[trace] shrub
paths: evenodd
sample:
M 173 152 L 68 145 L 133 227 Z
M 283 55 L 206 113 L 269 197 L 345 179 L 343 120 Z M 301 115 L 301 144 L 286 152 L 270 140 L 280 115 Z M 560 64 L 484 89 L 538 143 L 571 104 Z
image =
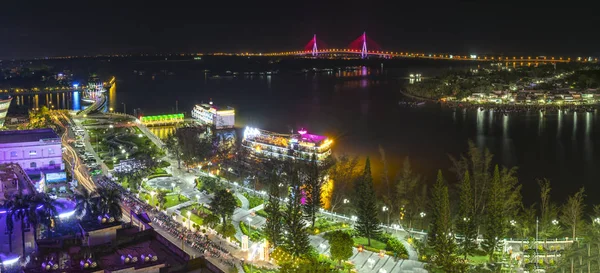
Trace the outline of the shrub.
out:
M 170 166 L 171 164 L 167 161 L 161 161 L 158 165 L 158 167 L 162 168 L 166 168 Z
M 153 174 L 148 176 L 147 179 L 149 180 L 154 178 L 163 177 L 172 177 L 172 174 L 168 174 L 164 173 L 166 174 Z
M 263 210 L 260 210 L 255 212 L 256 214 L 265 218 L 268 218 L 268 214 L 267 212 Z
M 243 234 L 249 236 L 249 232 L 247 227 L 245 223 L 242 221 L 240 221 L 239 226 L 242 233 Z
M 391 251 L 395 253 L 396 257 L 399 257 L 403 255 L 408 255 L 408 252 L 403 244 L 396 238 L 389 238 L 386 244 L 386 250 Z
M 234 226 L 231 222 L 230 222 L 226 224 L 225 229 L 224 231 L 222 225 L 220 225 L 216 229 L 218 233 L 227 238 L 228 237 L 234 237 L 235 233 L 236 235 L 236 230 Z

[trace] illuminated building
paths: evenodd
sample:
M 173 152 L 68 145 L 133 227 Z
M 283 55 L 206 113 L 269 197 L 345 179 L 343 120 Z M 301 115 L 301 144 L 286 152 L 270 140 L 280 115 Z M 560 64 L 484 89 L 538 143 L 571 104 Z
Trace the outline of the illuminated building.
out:
M 161 125 L 166 124 L 183 122 L 184 120 L 184 114 L 180 113 L 181 114 L 170 114 L 164 115 L 148 116 L 144 116 L 140 117 L 140 120 L 143 124 L 148 125 Z
M 0 96 L 0 128 L 2 128 L 4 124 L 5 118 L 7 114 L 12 98 L 13 97 L 6 97 Z
M 43 170 L 45 173 L 54 172 L 59 172 L 65 169 L 62 163 L 62 143 L 60 137 L 51 129 L 47 128 L 45 129 L 26 130 L 4 131 L 0 131 L 0 164 L 5 163 L 17 163 L 28 173 L 38 173 Z
M 333 141 L 325 136 L 308 134 L 306 130 L 301 130 L 296 134 L 282 134 L 274 133 L 250 127 L 247 127 L 244 132 L 242 145 L 250 151 L 250 153 L 258 157 L 271 157 L 284 160 L 290 158 L 304 160 L 310 160 L 314 154 L 316 160 L 320 162 L 328 158 L 331 154 L 331 148 Z
M 195 105 L 192 111 L 192 118 L 196 119 L 205 124 L 209 125 L 213 125 L 217 128 L 215 129 L 233 128 L 235 124 L 235 112 L 234 108 L 228 106 L 226 107 L 218 107 L 212 104 L 212 100 L 209 104 L 203 104 Z

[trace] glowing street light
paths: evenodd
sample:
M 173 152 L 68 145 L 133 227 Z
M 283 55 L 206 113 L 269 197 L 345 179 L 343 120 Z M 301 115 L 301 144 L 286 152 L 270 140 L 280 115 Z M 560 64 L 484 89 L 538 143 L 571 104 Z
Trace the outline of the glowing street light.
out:
M 157 192 L 154 191 L 150 192 L 152 205 L 153 204 L 154 204 L 153 200 L 154 202 L 154 196 L 156 193 Z
M 343 204 L 347 204 L 351 202 L 347 199 L 343 199 Z
M 390 220 L 390 211 L 388 207 L 387 206 L 383 206 L 382 209 L 383 212 L 387 212 L 387 227 L 389 230 Z
M 187 211 L 188 221 L 188 229 L 191 230 L 191 211 Z

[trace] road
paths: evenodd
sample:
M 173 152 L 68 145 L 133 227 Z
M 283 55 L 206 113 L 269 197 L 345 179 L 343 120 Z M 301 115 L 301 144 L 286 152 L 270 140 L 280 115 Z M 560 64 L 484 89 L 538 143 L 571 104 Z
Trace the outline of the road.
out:
M 58 125 L 63 129 L 63 133 L 61 137 L 62 146 L 66 149 L 63 153 L 63 158 L 67 165 L 72 171 L 73 178 L 77 180 L 79 184 L 80 184 L 90 191 L 94 191 L 96 189 L 96 185 L 90 177 L 88 173 L 87 168 L 82 162 L 78 154 L 70 144 L 75 140 L 69 137 L 72 124 L 65 124 L 60 120 L 63 119 L 67 122 L 71 119 L 62 112 L 60 111 L 52 111 L 50 112 L 56 123 Z

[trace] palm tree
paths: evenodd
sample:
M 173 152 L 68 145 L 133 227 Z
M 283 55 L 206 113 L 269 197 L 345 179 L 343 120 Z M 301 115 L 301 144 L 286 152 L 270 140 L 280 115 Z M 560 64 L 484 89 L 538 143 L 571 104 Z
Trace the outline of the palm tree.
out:
M 120 205 L 122 198 L 120 191 L 116 189 L 100 188 L 98 191 L 99 196 L 96 200 L 96 206 L 101 215 L 107 214 L 115 218 L 117 221 L 121 219 L 122 215 L 122 210 Z
M 89 192 L 87 189 L 83 188 L 80 194 L 75 195 L 76 202 L 75 211 L 75 216 L 80 219 L 84 217 L 89 219 L 96 211 L 94 199 L 95 192 Z
M 24 195 L 21 191 L 19 193 L 13 196 L 10 201 L 7 202 L 7 206 L 8 210 L 7 215 L 8 218 L 13 218 L 20 221 L 20 225 L 22 238 L 23 256 L 24 257 L 26 256 L 25 245 L 25 231 L 26 223 L 27 225 L 31 224 L 29 214 L 29 208 L 32 203 L 32 195 Z
M 58 211 L 57 207 L 64 208 L 62 204 L 51 198 L 47 194 L 40 193 L 36 195 L 35 194 L 32 206 L 30 206 L 30 218 L 34 226 L 34 237 L 37 241 L 37 225 L 41 223 L 46 226 L 49 237 L 52 219 L 58 216 Z M 40 207 L 40 209 L 37 208 Z
M 9 246 L 9 252 L 12 252 L 12 235 L 14 228 L 14 223 L 13 219 L 8 212 L 9 206 L 8 208 L 8 203 L 5 204 L 5 209 L 7 210 L 6 221 L 6 227 L 8 236 Z
M 181 158 L 182 150 L 180 145 L 179 144 L 177 136 L 175 134 L 171 134 L 166 138 L 164 148 L 174 155 L 175 155 L 176 158 L 178 163 L 178 169 L 180 169 Z

